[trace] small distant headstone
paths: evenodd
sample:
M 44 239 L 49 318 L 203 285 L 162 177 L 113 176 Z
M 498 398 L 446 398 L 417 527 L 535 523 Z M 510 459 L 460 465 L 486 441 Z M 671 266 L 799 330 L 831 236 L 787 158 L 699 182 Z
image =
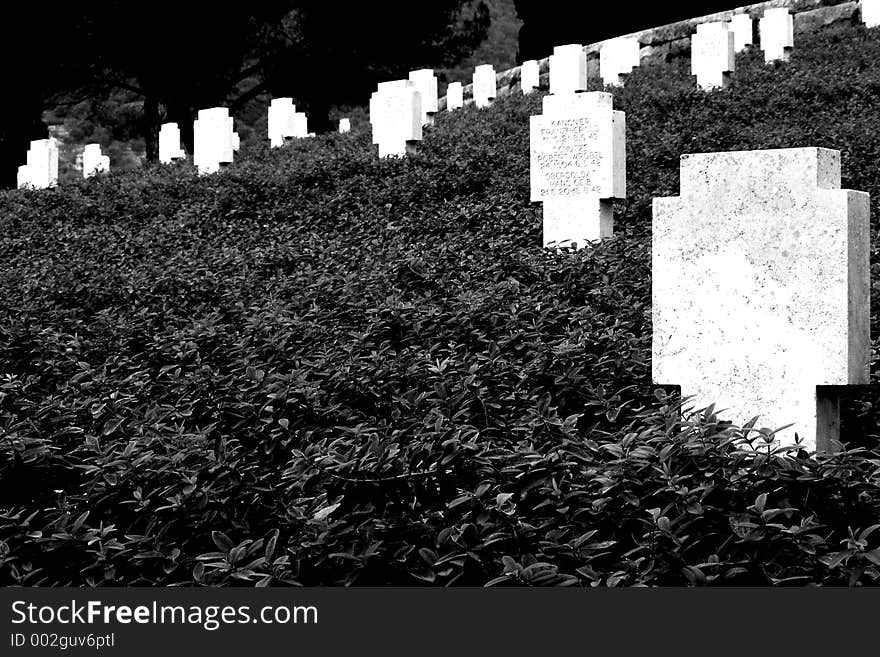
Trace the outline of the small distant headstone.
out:
M 880 26 L 880 0 L 860 0 L 860 6 L 862 22 L 869 28 Z
M 434 116 L 438 111 L 438 80 L 432 69 L 422 69 L 410 72 L 409 79 L 414 82 L 421 96 L 423 119 L 423 125 L 433 125 L 434 121 Z
M 605 85 L 622 85 L 627 74 L 631 73 L 632 69 L 640 65 L 640 43 L 635 37 L 621 37 L 605 41 L 600 48 L 600 75 Z
M 447 86 L 446 95 L 446 101 L 447 111 L 452 111 L 463 107 L 463 88 L 461 82 L 452 82 Z
M 760 39 L 760 46 L 764 53 L 765 63 L 776 60 L 789 61 L 794 44 L 794 36 L 793 17 L 787 7 L 766 9 L 759 23 Z
M 234 154 L 233 119 L 229 114 L 228 108 L 218 107 L 199 111 L 198 117 L 194 123 L 194 146 L 193 161 L 200 174 L 208 174 L 217 172 L 221 167 L 232 163 Z
M 750 45 L 754 44 L 754 22 L 748 13 L 741 13 L 733 16 L 730 22 L 730 30 L 734 35 L 734 48 L 736 52 L 740 52 Z
M 233 150 L 237 153 L 240 149 L 240 135 L 235 130 L 232 136 L 233 146 Z
M 713 405 L 738 426 L 758 416 L 756 428 L 792 426 L 775 435 L 780 444 L 792 444 L 796 432 L 808 448 L 826 448 L 839 436 L 839 386 L 868 383 L 870 351 L 869 194 L 841 189 L 840 152 L 817 147 L 682 155 L 680 168 L 681 196 L 654 199 L 652 259 L 653 381 L 661 385 L 680 385 L 682 396 L 692 397 L 695 409 Z
M 698 86 L 705 90 L 726 87 L 729 82 L 731 73 L 735 67 L 734 33 L 730 32 L 728 24 L 723 22 L 712 22 L 697 25 L 697 31 L 692 37 L 691 66 L 692 74 L 696 76 Z
M 351 128 L 350 118 L 341 118 L 339 121 L 339 125 L 338 129 L 339 133 L 346 133 L 350 132 Z
M 40 189 L 56 186 L 58 182 L 58 170 L 59 154 L 57 142 L 54 138 L 30 141 L 30 147 L 26 155 L 26 164 L 19 167 L 17 175 L 18 188 L 29 187 Z
M 612 108 L 612 94 L 603 92 L 569 93 L 545 96 L 543 100 L 543 115 L 530 117 L 531 201 L 543 201 L 543 242 L 545 246 L 579 246 L 610 236 L 613 232 L 613 200 L 626 198 L 626 182 L 625 114 Z
M 85 146 L 83 151 L 82 160 L 83 178 L 89 178 L 103 172 L 109 171 L 110 165 L 109 156 L 103 155 L 100 144 L 94 143 Z
M 415 84 L 408 79 L 380 83 L 371 98 L 369 107 L 372 130 L 372 143 L 378 146 L 379 157 L 401 157 L 414 147 L 415 142 L 422 139 L 422 121 L 421 96 Z
M 472 89 L 474 102 L 477 108 L 483 108 L 488 107 L 495 98 L 497 94 L 496 79 L 496 74 L 493 66 L 488 64 L 477 66 L 474 71 Z
M 581 44 L 569 44 L 555 47 L 553 53 L 549 58 L 550 78 L 550 93 L 556 95 L 584 91 L 587 87 L 587 63 L 586 52 Z
M 527 60 L 522 63 L 520 69 L 520 81 L 521 89 L 523 94 L 529 94 L 540 88 L 540 71 L 538 62 L 535 60 Z
M 181 147 L 181 139 L 180 130 L 177 123 L 163 123 L 160 129 L 159 136 L 159 157 L 160 163 L 168 164 L 178 159 L 184 159 L 186 155 L 184 151 Z

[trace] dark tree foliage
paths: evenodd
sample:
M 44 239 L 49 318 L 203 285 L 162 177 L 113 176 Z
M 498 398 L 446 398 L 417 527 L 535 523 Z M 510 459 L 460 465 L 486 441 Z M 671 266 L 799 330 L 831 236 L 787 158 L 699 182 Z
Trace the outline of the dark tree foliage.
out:
M 673 2 L 629 3 L 609 7 L 585 2 L 575 3 L 568 0 L 514 0 L 518 17 L 524 22 L 520 30 L 518 61 L 543 58 L 550 55 L 554 46 L 570 43 L 587 44 L 644 29 L 694 17 L 735 8 L 744 4 L 735 0 L 686 0 Z
M 311 0 L 297 3 L 297 7 L 273 33 L 260 62 L 265 88 L 277 96 L 293 95 L 309 115 L 310 128 L 319 132 L 329 129 L 328 115 L 331 106 L 338 104 L 364 104 L 378 82 L 398 78 L 417 68 L 453 65 L 479 45 L 485 39 L 490 22 L 489 10 L 484 2 L 472 0 L 443 0 L 419 4 L 416 10 L 412 2 L 396 0 L 380 3 L 353 3 L 342 9 L 335 3 Z

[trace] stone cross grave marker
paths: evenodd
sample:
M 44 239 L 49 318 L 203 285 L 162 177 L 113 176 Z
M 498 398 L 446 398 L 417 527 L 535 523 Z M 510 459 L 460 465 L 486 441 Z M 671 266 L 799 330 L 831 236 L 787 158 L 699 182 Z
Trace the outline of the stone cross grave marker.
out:
M 103 155 L 100 144 L 95 143 L 84 146 L 82 157 L 83 178 L 89 178 L 103 172 L 109 171 L 110 167 L 110 163 L 109 156 Z
M 18 188 L 29 187 L 39 189 L 57 186 L 58 180 L 58 172 L 59 154 L 57 142 L 54 138 L 30 141 L 30 147 L 26 155 L 26 164 L 19 166 L 17 173 L 17 184 Z
M 446 92 L 446 103 L 447 111 L 452 111 L 463 107 L 463 88 L 461 82 L 452 82 L 448 84 Z
M 600 48 L 600 75 L 605 85 L 622 85 L 626 76 L 636 67 L 640 66 L 640 43 L 635 37 L 621 37 L 605 41 Z
M 401 157 L 414 147 L 415 142 L 422 139 L 422 122 L 421 95 L 415 84 L 408 79 L 380 83 L 370 99 L 369 115 L 372 128 L 372 143 L 378 146 L 379 157 Z
M 735 67 L 734 33 L 730 32 L 728 24 L 723 22 L 713 22 L 698 24 L 696 33 L 691 38 L 691 72 L 697 79 L 697 84 L 701 89 L 708 90 L 725 87 L 729 84 L 730 76 Z
M 794 44 L 793 16 L 787 7 L 766 9 L 759 23 L 760 39 L 760 46 L 764 53 L 765 63 L 776 60 L 789 61 Z
M 194 148 L 193 161 L 200 174 L 208 174 L 218 172 L 221 167 L 232 163 L 234 154 L 233 119 L 229 114 L 228 108 L 221 107 L 199 110 L 198 117 L 194 123 Z
M 543 115 L 530 117 L 531 201 L 543 201 L 543 246 L 570 246 L 576 248 L 611 235 L 613 231 L 613 200 L 626 197 L 625 116 L 623 112 L 613 110 L 611 94 L 603 92 L 553 94 L 543 97 Z
M 473 76 L 472 90 L 474 102 L 477 108 L 483 108 L 488 107 L 497 94 L 496 79 L 495 71 L 493 65 L 485 64 L 476 67 Z
M 730 22 L 730 30 L 734 35 L 734 46 L 735 52 L 739 52 L 745 49 L 749 45 L 754 44 L 754 22 L 748 13 L 741 13 L 733 16 Z
M 409 73 L 409 78 L 416 86 L 421 95 L 422 111 L 422 125 L 434 125 L 434 116 L 438 111 L 438 80 L 432 69 L 420 69 Z
M 680 386 L 683 397 L 692 396 L 696 410 L 714 404 L 721 417 L 741 425 L 758 416 L 757 428 L 778 429 L 793 423 L 774 437 L 781 444 L 792 444 L 796 432 L 808 449 L 825 449 L 839 436 L 839 386 L 867 383 L 870 352 L 869 319 L 869 196 L 865 193 L 840 189 L 840 152 L 817 147 L 682 155 L 680 168 L 681 196 L 654 199 L 652 261 L 652 370 L 654 383 Z
M 160 127 L 159 138 L 159 159 L 161 163 L 168 164 L 178 159 L 183 159 L 186 155 L 184 151 L 181 147 L 181 139 L 180 130 L 178 124 L 173 122 L 164 124 Z
M 583 91 L 587 89 L 587 64 L 585 52 L 581 44 L 569 44 L 555 47 L 549 61 L 550 73 L 550 93 L 555 95 Z
M 535 60 L 528 60 L 523 62 L 520 68 L 520 85 L 523 94 L 529 94 L 540 88 L 540 71 L 538 62 Z

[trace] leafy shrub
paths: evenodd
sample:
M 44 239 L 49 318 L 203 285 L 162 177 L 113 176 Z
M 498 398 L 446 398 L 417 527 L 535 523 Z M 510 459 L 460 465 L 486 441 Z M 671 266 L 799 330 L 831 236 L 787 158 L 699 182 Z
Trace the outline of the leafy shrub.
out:
M 540 111 L 540 97 L 501 99 L 489 110 L 441 114 L 411 159 L 378 161 L 366 132 L 321 136 L 274 151 L 256 146 L 229 170 L 201 179 L 184 165 L 121 173 L 43 191 L 0 194 L 0 583 L 32 585 L 154 585 L 385 584 L 500 585 L 874 584 L 880 574 L 880 478 L 875 393 L 855 399 L 844 431 L 850 448 L 834 456 L 770 449 L 758 427 L 731 428 L 709 409 L 682 417 L 677 401 L 650 386 L 650 202 L 654 196 L 678 194 L 678 155 L 698 151 L 812 145 L 843 150 L 845 184 L 877 194 L 880 147 L 880 34 L 851 28 L 803 38 L 790 65 L 765 66 L 746 53 L 731 88 L 711 95 L 696 91 L 683 66 L 643 68 L 614 96 L 627 113 L 630 198 L 618 206 L 618 234 L 591 249 L 561 253 L 540 250 L 540 208 L 528 198 L 528 117 Z M 757 453 L 739 446 L 742 438 L 758 445 Z

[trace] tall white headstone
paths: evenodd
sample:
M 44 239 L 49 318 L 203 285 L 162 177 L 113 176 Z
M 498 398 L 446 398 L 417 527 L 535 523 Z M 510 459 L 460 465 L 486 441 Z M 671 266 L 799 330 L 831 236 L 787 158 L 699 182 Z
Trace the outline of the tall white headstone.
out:
M 476 67 L 473 76 L 472 90 L 474 102 L 477 108 L 483 108 L 488 107 L 497 94 L 496 79 L 495 71 L 493 65 L 485 64 Z
M 446 92 L 446 101 L 447 111 L 452 111 L 463 107 L 463 88 L 461 82 L 452 82 L 448 84 Z
M 748 46 L 754 44 L 754 22 L 748 13 L 741 13 L 733 16 L 730 22 L 730 30 L 734 35 L 734 48 L 736 52 L 740 52 Z
M 613 200 L 626 198 L 625 114 L 613 110 L 611 94 L 603 92 L 569 93 L 545 96 L 543 100 L 543 115 L 530 117 L 531 201 L 543 201 L 543 242 L 545 246 L 568 246 L 579 247 L 611 235 L 613 231 Z
M 302 127 L 296 124 L 300 121 L 292 98 L 285 97 L 281 98 L 275 98 L 271 100 L 268 112 L 268 137 L 270 141 L 270 147 L 275 148 L 283 146 L 285 141 L 295 136 L 306 136 L 297 134 L 302 132 Z
M 346 133 L 350 132 L 351 128 L 350 118 L 340 118 L 338 129 L 339 133 Z
M 550 77 L 550 93 L 556 95 L 584 91 L 587 87 L 587 63 L 586 52 L 581 44 L 570 44 L 556 47 L 549 59 Z
M 861 0 L 860 2 L 861 20 L 868 28 L 880 26 L 880 0 Z
M 769 62 L 774 60 L 789 61 L 794 44 L 794 38 L 793 17 L 788 8 L 782 7 L 766 9 L 759 23 L 760 39 L 760 46 L 764 53 L 765 62 Z
M 757 428 L 775 429 L 794 424 L 776 435 L 780 444 L 791 444 L 796 432 L 809 448 L 826 448 L 839 432 L 839 392 L 832 387 L 868 383 L 870 348 L 869 323 L 869 197 L 866 193 L 841 189 L 840 151 L 812 148 L 712 153 L 681 156 L 681 196 L 654 199 L 652 260 L 653 381 L 662 385 L 681 385 L 682 396 L 692 396 L 695 409 L 714 404 L 721 417 L 741 425 L 758 416 Z
M 631 73 L 632 69 L 640 65 L 640 43 L 635 37 L 622 37 L 605 41 L 600 48 L 600 75 L 605 85 L 622 85 L 627 74 Z
M 85 146 L 83 152 L 82 160 L 83 178 L 89 178 L 103 172 L 109 171 L 110 165 L 109 156 L 103 155 L 100 144 L 94 143 Z
M 200 110 L 194 125 L 194 148 L 193 161 L 200 174 L 208 174 L 218 172 L 222 166 L 232 163 L 234 151 L 234 140 L 233 119 L 229 114 L 228 108 L 218 107 L 209 109 Z
M 409 73 L 409 79 L 414 82 L 421 96 L 423 119 L 423 125 L 433 125 L 434 121 L 434 116 L 438 111 L 438 80 L 432 69 L 420 69 Z
M 691 66 L 692 74 L 696 76 L 698 86 L 705 90 L 725 87 L 729 83 L 730 75 L 735 66 L 734 34 L 729 31 L 728 23 L 720 22 L 698 24 L 697 31 L 692 37 Z
M 380 83 L 371 98 L 369 107 L 372 130 L 372 143 L 378 145 L 379 157 L 398 157 L 403 156 L 414 147 L 414 142 L 422 140 L 422 121 L 421 96 L 415 84 L 408 79 Z
M 18 188 L 29 187 L 39 189 L 57 186 L 58 180 L 58 172 L 59 154 L 57 142 L 53 137 L 46 139 L 30 141 L 30 147 L 26 155 L 26 164 L 18 168 L 17 178 Z
M 527 60 L 522 63 L 520 69 L 520 81 L 523 94 L 528 94 L 540 88 L 540 71 L 538 62 L 535 60 Z
M 180 130 L 177 123 L 170 123 L 162 124 L 159 134 L 159 159 L 162 164 L 169 164 L 175 160 L 185 158 L 185 153 L 181 146 L 181 139 Z

